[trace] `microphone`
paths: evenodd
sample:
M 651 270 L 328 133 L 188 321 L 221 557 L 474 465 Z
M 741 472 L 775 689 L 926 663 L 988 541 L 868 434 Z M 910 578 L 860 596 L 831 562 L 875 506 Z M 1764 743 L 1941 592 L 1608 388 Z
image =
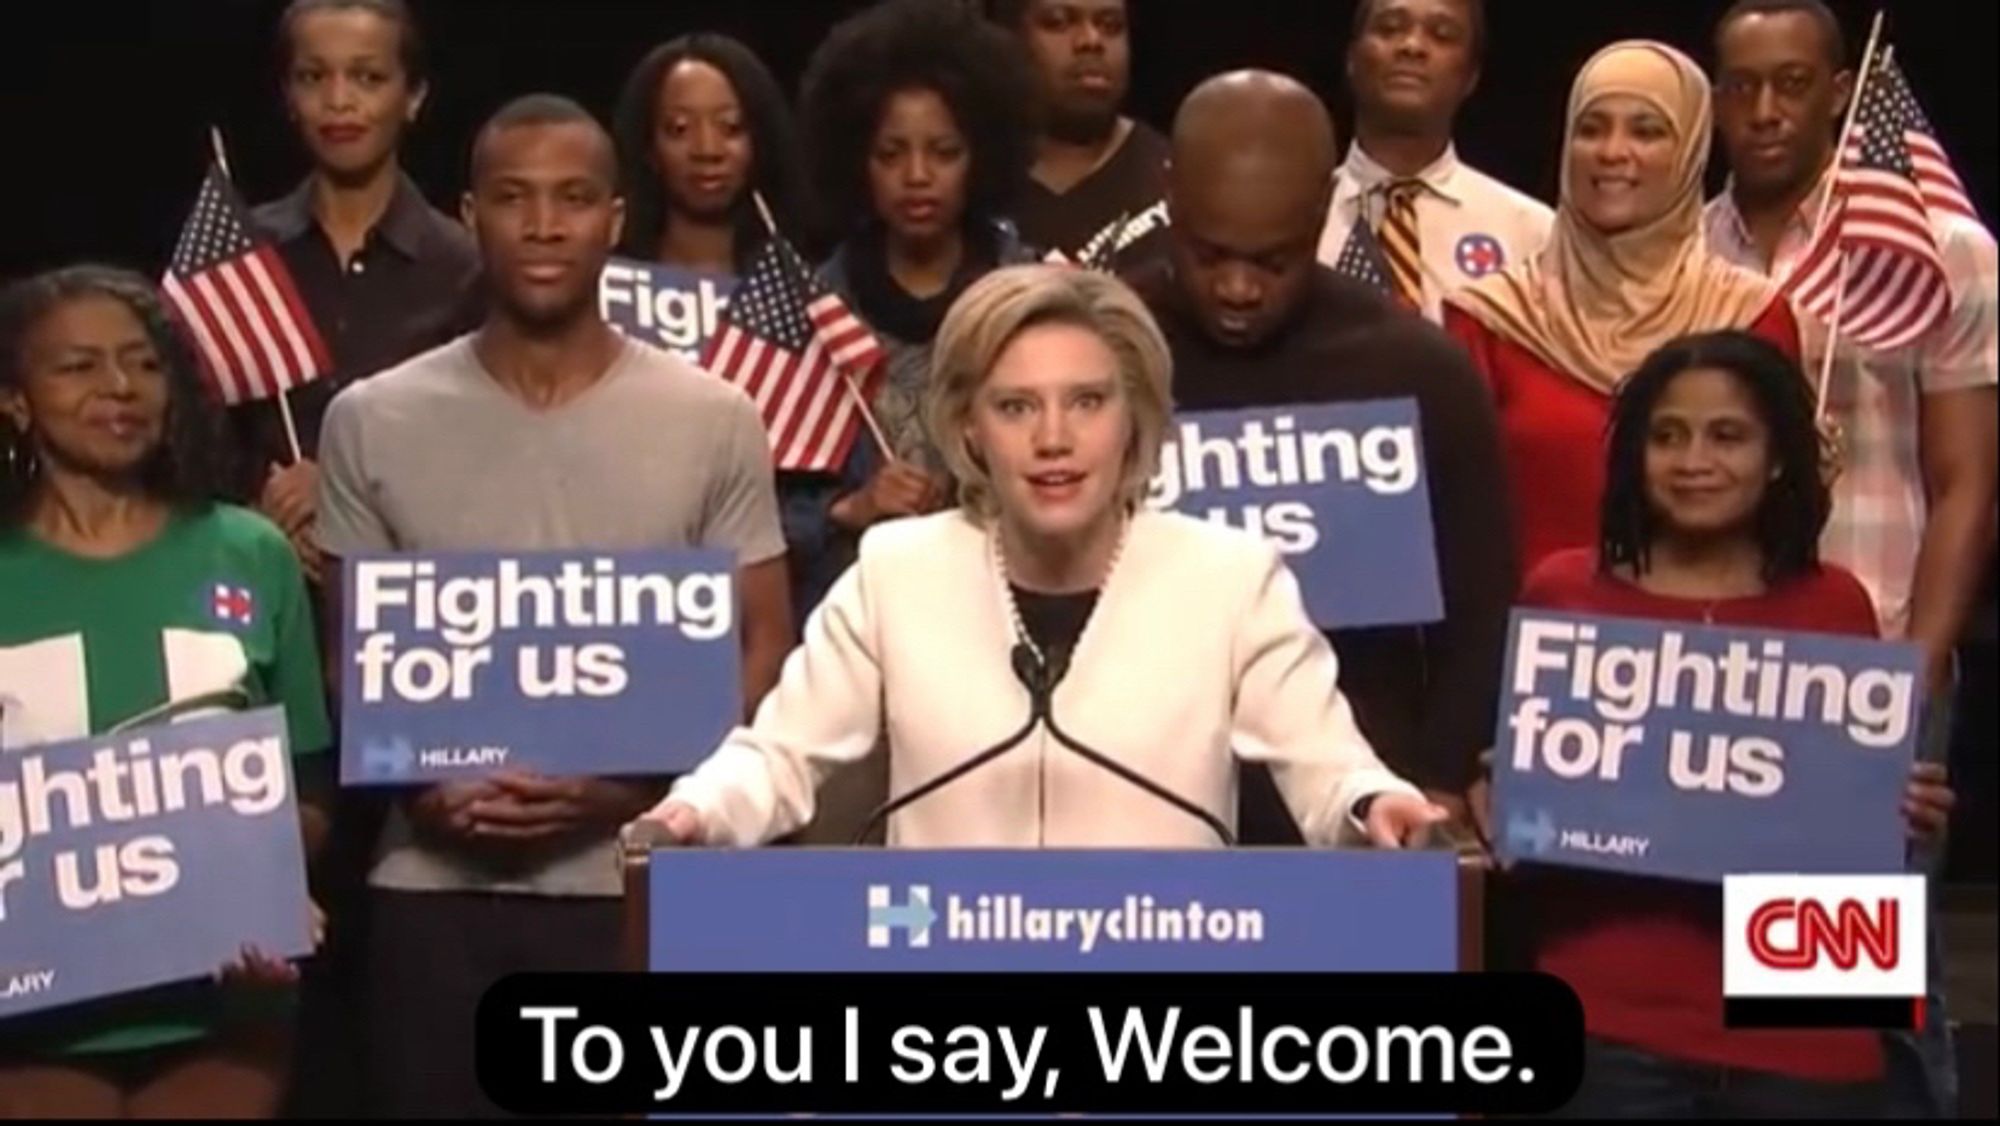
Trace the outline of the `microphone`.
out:
M 1028 689 L 1030 696 L 1030 714 L 1022 727 L 1008 737 L 919 786 L 876 807 L 855 834 L 850 843 L 858 846 L 890 816 L 1020 745 L 1049 714 L 1049 699 L 1054 687 L 1044 665 L 1026 643 L 1016 644 L 1011 654 L 1012 670 Z
M 1075 740 L 1060 728 L 1053 715 L 1053 692 L 1068 672 L 1070 654 L 1066 648 L 1057 648 L 1046 660 L 1024 641 L 1015 646 L 1010 655 L 1013 672 L 1030 694 L 1030 713 L 1024 725 L 1009 737 L 917 787 L 875 808 L 850 842 L 857 845 L 890 816 L 1022 744 L 1039 724 L 1045 723 L 1056 740 L 1067 749 L 1205 824 L 1227 848 L 1238 843 L 1226 824 L 1209 811 L 1142 776 L 1125 765 Z
M 1055 719 L 1052 700 L 1054 690 L 1067 673 L 1070 654 L 1066 647 L 1055 648 L 1047 662 L 1041 660 L 1025 644 L 1015 647 L 1015 672 L 1029 688 L 1031 695 L 1039 693 L 1042 716 L 1055 740 L 1067 749 L 1203 823 L 1215 834 L 1225 847 L 1236 847 L 1236 837 L 1221 820 L 1209 811 L 1161 786 L 1114 759 L 1086 746 L 1063 731 Z M 1022 653 L 1028 651 L 1028 667 L 1024 668 Z

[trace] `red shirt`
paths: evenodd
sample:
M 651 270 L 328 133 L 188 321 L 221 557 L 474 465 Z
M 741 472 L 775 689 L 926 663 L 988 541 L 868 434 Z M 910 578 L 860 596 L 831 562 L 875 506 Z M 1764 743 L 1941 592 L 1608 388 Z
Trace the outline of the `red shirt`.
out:
M 1672 1059 L 1764 1071 L 1817 1081 L 1856 1082 L 1879 1078 L 1883 1067 L 1878 1035 L 1861 1031 L 1728 1030 L 1722 1022 L 1722 892 L 1716 885 L 1543 869 L 1523 874 L 1524 893 L 1533 912 L 1537 968 L 1565 980 L 1582 1000 L 1588 1033 Z M 1529 579 L 1521 604 L 1576 613 L 1875 637 L 1878 631 L 1872 602 L 1856 577 L 1830 566 L 1754 597 L 1711 603 L 1653 595 L 1624 580 L 1598 573 L 1593 549 L 1553 554 Z
M 1588 384 L 1559 371 L 1516 342 L 1499 335 L 1459 309 L 1447 303 L 1444 321 L 1445 330 L 1466 347 L 1492 390 L 1500 422 L 1503 458 L 1508 470 L 1521 575 L 1527 575 L 1550 554 L 1571 548 L 1597 548 L 1605 469 L 1605 442 L 1612 399 Z M 1797 323 L 1788 303 L 1778 299 L 1747 330 L 1772 342 L 1796 360 L 1801 352 Z

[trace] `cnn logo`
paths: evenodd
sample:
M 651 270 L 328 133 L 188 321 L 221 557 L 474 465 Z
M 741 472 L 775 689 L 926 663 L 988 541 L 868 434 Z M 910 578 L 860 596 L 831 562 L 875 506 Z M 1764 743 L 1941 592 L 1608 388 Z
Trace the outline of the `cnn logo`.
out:
M 1924 878 L 1919 875 L 1730 875 L 1724 881 L 1724 994 L 1733 1011 L 1809 1015 L 1817 1004 L 1823 1016 L 1799 1021 L 1801 1025 L 1836 1023 L 1839 1013 L 1860 1011 L 1841 1002 L 1862 999 L 1905 1005 L 1924 995 L 1927 944 Z
M 1892 969 L 1899 961 L 1899 901 L 1884 896 L 1873 901 L 1873 910 L 1854 898 L 1842 899 L 1831 909 L 1817 899 L 1781 897 L 1754 908 L 1748 921 L 1746 937 L 1752 957 L 1761 965 L 1778 970 L 1804 970 L 1818 965 L 1823 956 L 1843 971 L 1857 967 L 1863 949 L 1878 969 Z

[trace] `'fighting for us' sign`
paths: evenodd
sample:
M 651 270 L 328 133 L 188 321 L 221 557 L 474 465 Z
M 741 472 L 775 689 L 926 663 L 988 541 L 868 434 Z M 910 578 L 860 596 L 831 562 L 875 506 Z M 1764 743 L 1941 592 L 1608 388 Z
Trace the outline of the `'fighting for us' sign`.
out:
M 1514 615 L 1495 739 L 1494 802 L 1501 855 L 1507 859 L 1710 882 L 1750 869 L 1828 873 L 1902 871 L 1904 839 L 1898 800 L 1913 757 L 1921 692 L 1920 657 L 1913 646 L 1817 634 L 1748 630 L 1522 610 Z
M 1418 407 L 1414 399 L 1387 400 L 1194 413 L 1176 416 L 1163 444 L 1159 472 L 1150 484 L 1147 504 L 1261 534 L 1287 559 L 1314 624 L 1330 629 L 1429 623 L 1444 616 Z
M 621 331 L 654 346 L 677 353 L 691 362 L 699 362 L 716 330 L 738 281 L 733 275 L 691 270 L 613 257 L 599 276 L 599 310 L 603 319 Z
M 272 958 L 300 957 L 311 949 L 304 858 L 284 712 L 271 708 L 241 713 L 221 713 L 0 753 L 0 1025 L 13 1016 L 214 974 L 249 945 Z
M 341 781 L 350 785 L 399 785 L 521 769 L 548 775 L 665 775 L 689 768 L 714 749 L 740 715 L 740 669 L 733 556 L 726 551 L 464 553 L 361 555 L 345 558 Z

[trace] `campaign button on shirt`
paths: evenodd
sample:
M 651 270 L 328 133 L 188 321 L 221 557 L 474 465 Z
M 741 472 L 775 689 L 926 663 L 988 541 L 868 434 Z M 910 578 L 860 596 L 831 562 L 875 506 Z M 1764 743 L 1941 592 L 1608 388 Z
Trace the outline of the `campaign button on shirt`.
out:
M 1493 236 L 1475 232 L 1460 239 L 1455 249 L 1455 260 L 1460 270 L 1468 277 L 1478 279 L 1502 269 L 1505 265 L 1505 252 L 1500 242 Z
M 251 626 L 254 620 L 254 599 L 251 591 L 246 587 L 217 582 L 213 586 L 210 608 L 212 617 L 224 625 Z

